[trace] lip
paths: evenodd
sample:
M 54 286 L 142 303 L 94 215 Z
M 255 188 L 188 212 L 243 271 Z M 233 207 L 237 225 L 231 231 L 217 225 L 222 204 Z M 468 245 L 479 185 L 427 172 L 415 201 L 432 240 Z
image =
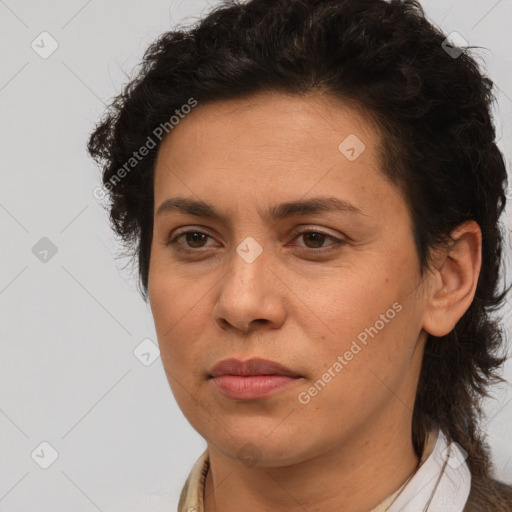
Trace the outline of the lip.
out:
M 230 358 L 221 361 L 214 366 L 210 372 L 210 377 L 218 377 L 224 375 L 251 376 L 274 375 L 278 375 L 290 377 L 300 377 L 299 374 L 284 366 L 276 362 L 259 358 L 252 358 L 243 362 L 234 358 Z
M 276 362 L 259 358 L 254 358 L 244 361 L 231 358 L 219 362 L 212 369 L 209 376 L 219 392 L 228 398 L 241 400 L 258 399 L 269 396 L 297 382 L 301 376 L 290 369 Z

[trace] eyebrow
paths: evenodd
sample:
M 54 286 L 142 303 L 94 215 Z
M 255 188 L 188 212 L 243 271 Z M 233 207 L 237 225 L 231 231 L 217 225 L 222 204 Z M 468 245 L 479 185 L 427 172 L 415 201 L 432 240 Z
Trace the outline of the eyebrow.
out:
M 272 206 L 265 212 L 266 216 L 272 220 L 281 220 L 296 215 L 304 215 L 313 214 L 321 212 L 339 212 L 361 215 L 365 215 L 359 208 L 348 202 L 335 197 L 325 197 L 321 196 L 303 200 L 285 202 Z M 222 221 L 226 223 L 227 219 L 222 213 L 218 212 L 214 206 L 202 200 L 195 200 L 183 197 L 175 197 L 165 200 L 158 208 L 156 214 L 158 216 L 170 212 L 174 212 Z

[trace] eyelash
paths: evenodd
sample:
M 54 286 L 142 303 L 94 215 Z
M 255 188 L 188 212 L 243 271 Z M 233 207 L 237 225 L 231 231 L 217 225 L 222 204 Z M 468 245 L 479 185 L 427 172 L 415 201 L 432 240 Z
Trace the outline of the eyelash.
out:
M 346 244 L 347 242 L 322 231 L 316 230 L 306 230 L 293 233 L 294 240 L 302 235 L 311 234 L 319 234 L 334 241 L 333 243 L 325 247 L 316 248 L 300 247 L 303 249 L 308 249 L 317 253 L 324 253 L 330 252 L 339 248 L 339 246 Z M 168 241 L 165 245 L 169 247 L 174 245 L 178 250 L 189 253 L 196 253 L 206 249 L 204 248 L 195 248 L 185 247 L 177 243 L 179 239 L 188 234 L 199 234 L 204 235 L 210 238 L 214 238 L 207 234 L 198 230 L 188 230 L 190 231 L 185 231 L 178 234 L 173 238 Z

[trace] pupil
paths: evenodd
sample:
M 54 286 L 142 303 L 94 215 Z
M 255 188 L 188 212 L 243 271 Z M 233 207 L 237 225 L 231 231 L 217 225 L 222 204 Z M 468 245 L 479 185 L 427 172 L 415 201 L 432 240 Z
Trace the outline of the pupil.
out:
M 199 243 L 202 241 L 197 239 L 203 237 L 206 235 L 199 233 L 190 233 L 187 235 L 188 241 L 188 242 L 192 242 L 191 246 L 192 245 L 197 242 Z
M 310 233 L 305 236 L 307 237 L 311 237 L 315 238 L 316 237 L 320 237 L 319 239 L 313 240 L 313 244 L 318 244 L 320 245 L 315 245 L 313 246 L 317 247 L 322 245 L 322 237 L 326 236 L 320 233 Z

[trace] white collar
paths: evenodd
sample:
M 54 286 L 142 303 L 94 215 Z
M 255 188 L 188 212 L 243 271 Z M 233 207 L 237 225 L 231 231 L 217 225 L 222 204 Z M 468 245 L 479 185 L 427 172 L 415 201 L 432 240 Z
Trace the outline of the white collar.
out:
M 462 512 L 469 496 L 471 485 L 471 474 L 466 461 L 467 454 L 455 441 L 449 444 L 446 436 L 439 428 L 437 438 L 433 451 L 413 476 L 389 508 L 387 512 Z

